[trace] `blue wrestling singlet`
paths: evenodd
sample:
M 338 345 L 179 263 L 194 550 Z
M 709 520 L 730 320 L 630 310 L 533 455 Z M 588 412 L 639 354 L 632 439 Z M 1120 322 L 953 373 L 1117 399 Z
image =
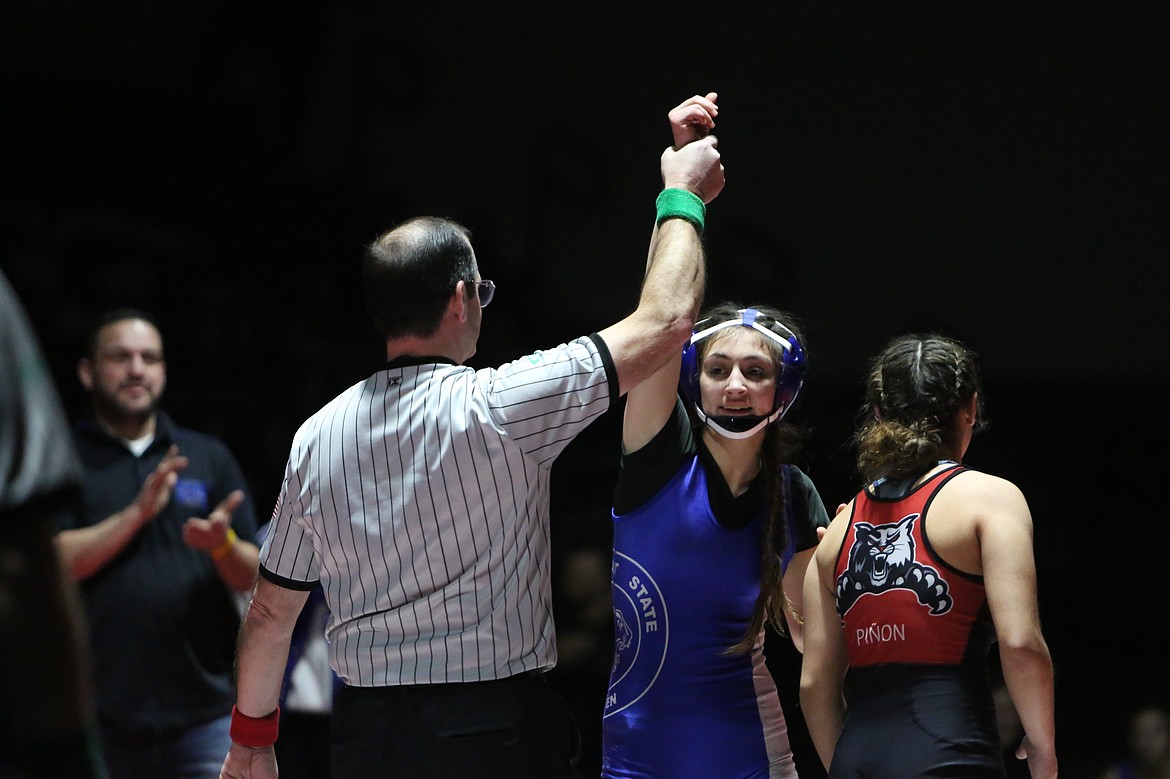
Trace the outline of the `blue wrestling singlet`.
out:
M 616 641 L 615 662 L 605 703 L 603 725 L 603 776 L 612 778 L 685 777 L 796 777 L 787 732 L 774 681 L 764 663 L 762 634 L 749 654 L 726 654 L 745 634 L 760 590 L 760 515 L 744 527 L 733 529 L 720 525 L 710 507 L 706 474 L 697 454 L 647 503 L 615 520 L 613 588 Z

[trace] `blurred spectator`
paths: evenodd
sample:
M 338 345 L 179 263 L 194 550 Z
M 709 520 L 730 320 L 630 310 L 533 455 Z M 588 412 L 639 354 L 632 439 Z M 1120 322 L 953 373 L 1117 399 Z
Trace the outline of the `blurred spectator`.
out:
M 7 779 L 103 777 L 94 736 L 88 661 L 75 588 L 62 574 L 52 542 L 52 515 L 75 496 L 80 478 L 80 469 L 55 388 L 50 380 L 37 340 L 14 293 L 0 272 L 0 777 Z
M 573 775 L 580 777 L 598 777 L 601 769 L 601 726 L 604 698 L 613 659 L 613 618 L 610 576 L 611 559 L 607 551 L 589 545 L 565 550 L 554 568 L 557 577 L 553 588 L 557 626 L 558 664 L 549 674 L 571 711 L 580 731 L 581 745 Z
M 77 424 L 74 440 L 83 468 L 81 500 L 58 517 L 57 549 L 65 569 L 80 585 L 88 622 L 94 665 L 95 704 L 107 767 L 113 779 L 149 777 L 172 779 L 215 779 L 230 741 L 228 731 L 233 701 L 232 659 L 239 618 L 231 596 L 252 589 L 257 567 L 256 523 L 241 470 L 226 445 L 214 437 L 179 427 L 159 406 L 167 378 L 161 333 L 149 314 L 124 308 L 101 316 L 78 366 L 78 376 L 92 403 L 92 417 Z
M 1138 710 L 1130 720 L 1127 740 L 1128 756 L 1111 767 L 1103 774 L 1102 779 L 1170 779 L 1170 716 L 1165 708 L 1158 706 L 1148 706 Z

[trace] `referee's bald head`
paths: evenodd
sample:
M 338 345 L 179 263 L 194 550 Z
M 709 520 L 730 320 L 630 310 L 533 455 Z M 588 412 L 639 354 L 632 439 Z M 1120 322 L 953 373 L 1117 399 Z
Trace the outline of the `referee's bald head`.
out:
M 394 338 L 406 336 L 428 337 L 435 334 L 457 281 L 475 281 L 477 267 L 468 229 L 455 221 L 440 217 L 423 216 L 410 219 L 385 232 L 366 248 L 362 268 L 363 288 L 367 307 L 382 338 Z

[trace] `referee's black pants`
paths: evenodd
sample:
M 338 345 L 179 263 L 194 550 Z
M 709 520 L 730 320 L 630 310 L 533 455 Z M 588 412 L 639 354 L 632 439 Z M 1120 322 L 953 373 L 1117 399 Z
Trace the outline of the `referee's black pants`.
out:
M 413 777 L 449 777 L 495 779 L 568 779 L 579 742 L 577 730 L 559 694 L 538 674 L 523 674 L 506 679 L 482 682 L 369 688 L 344 687 L 335 701 L 332 740 L 333 779 L 403 779 Z

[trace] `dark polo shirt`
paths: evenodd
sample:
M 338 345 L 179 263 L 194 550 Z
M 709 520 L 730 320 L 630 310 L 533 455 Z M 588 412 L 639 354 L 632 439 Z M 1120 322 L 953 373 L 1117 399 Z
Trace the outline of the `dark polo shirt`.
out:
M 181 472 L 169 504 L 104 568 L 80 584 L 90 628 L 97 712 L 104 724 L 129 728 L 165 729 L 188 727 L 229 713 L 235 698 L 231 673 L 240 616 L 233 595 L 218 576 L 208 553 L 188 548 L 182 540 L 182 526 L 189 517 L 205 518 L 233 489 L 244 489 L 249 496 L 233 515 L 232 525 L 240 538 L 255 541 L 256 521 L 252 501 L 239 466 L 226 446 L 214 437 L 178 427 L 167 414 L 159 412 L 155 441 L 139 458 L 121 440 L 112 438 L 91 421 L 77 425 L 75 439 L 84 470 L 81 501 L 74 511 L 59 520 L 59 529 L 80 528 L 95 524 L 129 505 L 172 443 L 191 463 Z

